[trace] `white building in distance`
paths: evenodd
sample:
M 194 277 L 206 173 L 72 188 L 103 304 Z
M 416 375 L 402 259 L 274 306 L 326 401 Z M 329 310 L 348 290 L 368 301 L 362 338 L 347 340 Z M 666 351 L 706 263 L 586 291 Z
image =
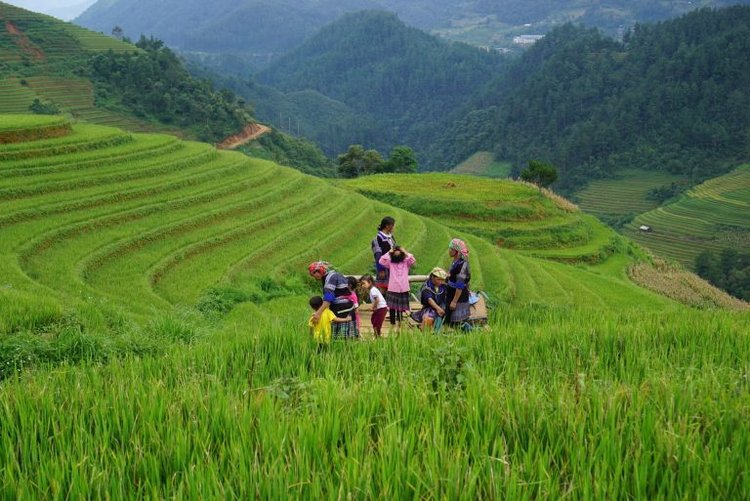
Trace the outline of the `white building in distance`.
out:
M 521 35 L 514 37 L 513 44 L 525 46 L 532 45 L 544 37 L 544 35 Z

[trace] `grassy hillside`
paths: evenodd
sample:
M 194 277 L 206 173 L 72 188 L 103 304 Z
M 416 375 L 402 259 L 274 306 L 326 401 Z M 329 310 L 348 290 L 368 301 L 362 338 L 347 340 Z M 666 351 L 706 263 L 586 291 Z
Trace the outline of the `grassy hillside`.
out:
M 750 325 L 747 313 L 694 310 L 632 284 L 623 271 L 631 257 L 618 252 L 599 266 L 571 266 L 497 248 L 491 242 L 272 163 L 159 134 L 135 134 L 91 124 L 61 122 L 59 117 L 0 117 L 0 133 L 9 141 L 0 145 L 0 417 L 1 497 L 337 497 L 343 492 L 370 497 L 540 497 L 574 495 L 653 497 L 678 496 L 733 497 L 746 491 L 749 394 L 746 380 Z M 346 272 L 362 272 L 372 265 L 369 244 L 375 225 L 385 213 L 397 218 L 397 239 L 417 255 L 419 274 L 447 261 L 447 240 L 459 234 L 469 242 L 475 287 L 488 289 L 496 303 L 489 330 L 468 335 L 424 335 L 413 332 L 375 342 L 335 343 L 321 354 L 306 335 L 307 296 L 319 288 L 306 277 L 306 262 L 324 257 Z M 506 185 L 498 199 L 565 217 L 562 209 L 531 198 L 526 186 Z M 474 203 L 482 205 L 501 184 L 485 180 L 490 186 Z
M 692 189 L 675 202 L 640 215 L 626 228 L 624 233 L 661 256 L 679 261 L 690 268 L 694 267 L 695 257 L 705 250 L 719 251 L 725 248 L 746 249 L 750 244 L 750 165 L 744 165 L 730 173 L 708 181 Z M 648 233 L 640 232 L 637 228 L 641 225 L 650 225 L 654 231 Z
M 433 219 L 457 231 L 482 238 L 483 244 L 473 239 L 474 244 L 491 255 L 499 252 L 500 262 L 479 263 L 483 270 L 489 267 L 495 274 L 499 265 L 511 276 L 497 279 L 508 285 L 503 289 L 492 290 L 503 300 L 513 302 L 539 302 L 547 304 L 600 305 L 610 304 L 609 293 L 623 293 L 622 300 L 614 303 L 635 305 L 645 298 L 638 294 L 627 299 L 633 291 L 628 278 L 643 287 L 686 304 L 702 308 L 716 306 L 744 309 L 746 304 L 728 296 L 684 269 L 653 259 L 592 216 L 580 212 L 577 206 L 547 190 L 539 191 L 534 185 L 506 180 L 491 180 L 453 174 L 424 174 L 420 175 L 380 175 L 363 177 L 337 183 L 377 201 L 383 201 Z M 648 300 L 640 306 L 646 308 L 654 304 Z M 557 263 L 576 264 L 575 268 Z
M 208 83 L 191 78 L 176 56 L 159 41 L 145 38 L 133 45 L 52 18 L 0 3 L 0 18 L 4 19 L 4 28 L 0 33 L 0 90 L 0 113 L 65 113 L 93 123 L 115 126 L 135 131 L 161 131 L 217 142 L 241 130 L 252 119 L 249 109 L 230 92 L 216 92 Z
M 550 198 L 531 185 L 507 180 L 489 180 L 465 175 L 446 174 L 407 175 L 384 175 L 365 177 L 345 182 L 345 185 L 375 199 L 385 201 L 423 215 L 432 217 L 457 230 L 478 235 L 502 248 L 518 250 L 524 254 L 576 262 L 598 262 L 607 258 L 619 244 L 617 235 L 594 218 L 580 212 L 577 207 L 561 198 Z
M 242 130 L 248 122 L 253 122 L 252 110 L 230 91 L 216 91 L 207 81 L 191 77 L 179 59 L 158 40 L 142 38 L 134 45 L 35 13 L 0 3 L 0 18 L 7 20 L 8 28 L 0 33 L 0 113 L 28 113 L 35 100 L 45 109 L 36 112 L 65 114 L 87 122 L 139 132 L 165 132 L 182 137 L 217 142 Z M 273 143 L 260 145 L 254 152 L 311 173 L 332 175 L 333 169 L 329 160 L 308 142 L 277 134 Z

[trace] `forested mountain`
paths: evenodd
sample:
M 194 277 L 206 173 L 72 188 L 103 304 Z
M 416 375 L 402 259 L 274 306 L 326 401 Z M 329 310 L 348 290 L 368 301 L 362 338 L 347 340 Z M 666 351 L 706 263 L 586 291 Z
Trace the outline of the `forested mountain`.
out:
M 694 182 L 722 173 L 731 166 L 750 156 L 750 7 L 734 7 L 720 10 L 701 10 L 672 21 L 651 25 L 639 25 L 621 44 L 594 31 L 569 25 L 554 30 L 520 59 L 479 98 L 466 107 L 464 117 L 446 130 L 432 159 L 459 161 L 478 150 L 491 149 L 500 158 L 521 164 L 530 158 L 543 158 L 551 161 L 562 170 L 561 183 L 563 188 L 578 188 L 586 179 L 606 175 L 619 168 L 631 167 L 666 170 L 690 176 Z
M 435 129 L 443 126 L 444 116 L 465 103 L 467 97 L 478 92 L 506 63 L 502 57 L 464 44 L 447 42 L 404 24 L 393 14 L 380 11 L 364 11 L 348 15 L 323 29 L 301 47 L 278 61 L 257 76 L 261 83 L 291 94 L 291 98 L 299 103 L 303 92 L 311 90 L 342 103 L 363 117 L 371 117 L 378 126 L 366 145 L 388 148 L 397 144 L 407 144 L 418 150 L 429 145 L 435 136 Z M 315 99 L 304 105 L 308 118 L 313 116 Z M 361 134 L 352 128 L 348 134 Z
M 235 81 L 234 87 L 256 106 L 260 118 L 316 141 L 330 156 L 342 152 L 348 144 L 360 143 L 383 151 L 396 144 L 408 144 L 420 154 L 420 165 L 431 169 L 452 166 L 479 150 L 493 150 L 499 159 L 521 165 L 530 158 L 543 158 L 556 164 L 561 172 L 560 188 L 571 190 L 622 167 L 657 168 L 687 175 L 695 182 L 720 173 L 748 155 L 748 93 L 750 34 L 749 7 L 736 7 L 719 10 L 700 10 L 673 21 L 637 26 L 621 42 L 592 29 L 570 25 L 557 28 L 511 65 L 499 57 L 464 45 L 445 42 L 406 26 L 393 15 L 374 11 L 351 14 L 326 27 L 293 52 L 281 58 L 251 81 L 246 78 Z M 632 2 L 629 7 L 654 16 L 679 4 Z M 549 2 L 530 3 L 528 8 L 539 16 L 549 12 Z M 433 12 L 439 12 L 448 2 L 438 2 Z M 324 2 L 342 9 L 346 2 Z M 622 4 L 601 2 L 597 8 Z
M 523 33 L 544 33 L 556 24 L 572 21 L 602 28 L 612 33 L 624 26 L 674 17 L 700 6 L 719 6 L 750 2 L 746 0 L 561 0 L 379 0 L 217 0 L 210 2 L 199 0 L 100 0 L 75 20 L 81 25 L 109 34 L 115 26 L 122 27 L 126 36 L 136 39 L 142 34 L 156 36 L 182 52 L 200 53 L 202 57 L 233 53 L 244 67 L 260 68 L 268 64 L 270 60 L 297 47 L 320 28 L 346 13 L 366 9 L 379 9 L 395 12 L 408 24 L 427 30 L 438 30 L 448 38 L 485 45 L 508 45 L 514 36 Z

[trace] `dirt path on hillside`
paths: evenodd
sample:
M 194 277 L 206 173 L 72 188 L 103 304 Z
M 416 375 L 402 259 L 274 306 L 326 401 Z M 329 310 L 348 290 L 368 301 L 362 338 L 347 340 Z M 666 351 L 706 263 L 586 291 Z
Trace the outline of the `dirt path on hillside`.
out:
M 11 36 L 15 44 L 19 46 L 24 53 L 30 56 L 37 61 L 41 61 L 45 60 L 45 56 L 42 50 L 38 47 L 21 31 L 18 28 L 12 21 L 8 20 L 5 23 L 5 29 Z
M 231 150 L 248 143 L 271 131 L 271 129 L 264 125 L 255 123 L 253 124 L 248 124 L 243 131 L 227 138 L 223 141 L 217 144 L 217 148 Z

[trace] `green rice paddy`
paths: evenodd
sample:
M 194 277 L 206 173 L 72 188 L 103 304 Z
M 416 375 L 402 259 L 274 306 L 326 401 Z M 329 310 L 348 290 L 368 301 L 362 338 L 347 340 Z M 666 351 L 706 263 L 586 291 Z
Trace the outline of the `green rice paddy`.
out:
M 620 170 L 615 177 L 611 178 L 590 181 L 586 188 L 576 193 L 574 197 L 583 211 L 599 216 L 619 216 L 634 215 L 654 209 L 660 204 L 654 200 L 649 200 L 647 196 L 651 190 L 671 185 L 671 183 L 681 184 L 685 182 L 684 178 L 661 171 L 631 170 Z
M 130 44 L 50 17 L 35 13 L 0 2 L 0 20 L 12 27 L 13 34 L 6 29 L 0 30 L 0 63 L 6 63 L 0 70 L 0 114 L 17 113 L 29 113 L 29 108 L 35 99 L 54 104 L 62 113 L 96 124 L 114 126 L 139 132 L 156 130 L 153 124 L 96 107 L 92 83 L 84 77 L 74 76 L 76 60 L 93 53 L 111 50 L 117 52 L 131 52 L 140 50 Z
M 533 252 L 576 249 L 567 245 L 512 251 L 485 237 L 447 225 L 456 207 L 428 218 L 282 166 L 164 135 L 128 133 L 112 128 L 74 122 L 65 136 L 0 145 L 0 498 L 501 498 L 739 498 L 749 490 L 750 318 L 745 312 L 692 310 L 631 283 L 624 271 L 631 259 L 625 240 L 597 265 L 534 258 Z M 308 339 L 306 298 L 320 287 L 306 275 L 306 263 L 323 257 L 347 273 L 365 273 L 373 263 L 368 245 L 382 216 L 395 216 L 397 240 L 417 256 L 416 274 L 448 263 L 447 242 L 458 235 L 469 243 L 474 288 L 488 290 L 494 307 L 488 330 L 434 335 L 411 331 L 377 342 L 334 343 L 322 352 Z M 493 216 L 514 213 L 516 228 L 523 226 L 518 214 L 544 215 L 549 225 L 599 227 L 577 212 L 568 212 L 527 186 L 451 175 L 439 177 L 362 178 L 360 190 L 393 189 L 400 202 L 429 199 L 442 208 L 450 200 Z M 25 121 L 0 116 L 4 128 L 22 127 Z M 33 119 L 39 128 L 58 123 L 50 117 Z M 583 243 L 598 248 L 594 234 Z M 456 190 L 471 179 L 471 190 Z
M 708 181 L 692 189 L 675 202 L 640 215 L 625 230 L 626 235 L 661 256 L 676 260 L 691 268 L 698 254 L 706 250 L 719 251 L 725 248 L 748 248 L 750 244 L 750 165 L 744 165 L 730 173 Z M 637 229 L 642 225 L 649 225 L 653 231 L 649 232 L 642 232 Z

